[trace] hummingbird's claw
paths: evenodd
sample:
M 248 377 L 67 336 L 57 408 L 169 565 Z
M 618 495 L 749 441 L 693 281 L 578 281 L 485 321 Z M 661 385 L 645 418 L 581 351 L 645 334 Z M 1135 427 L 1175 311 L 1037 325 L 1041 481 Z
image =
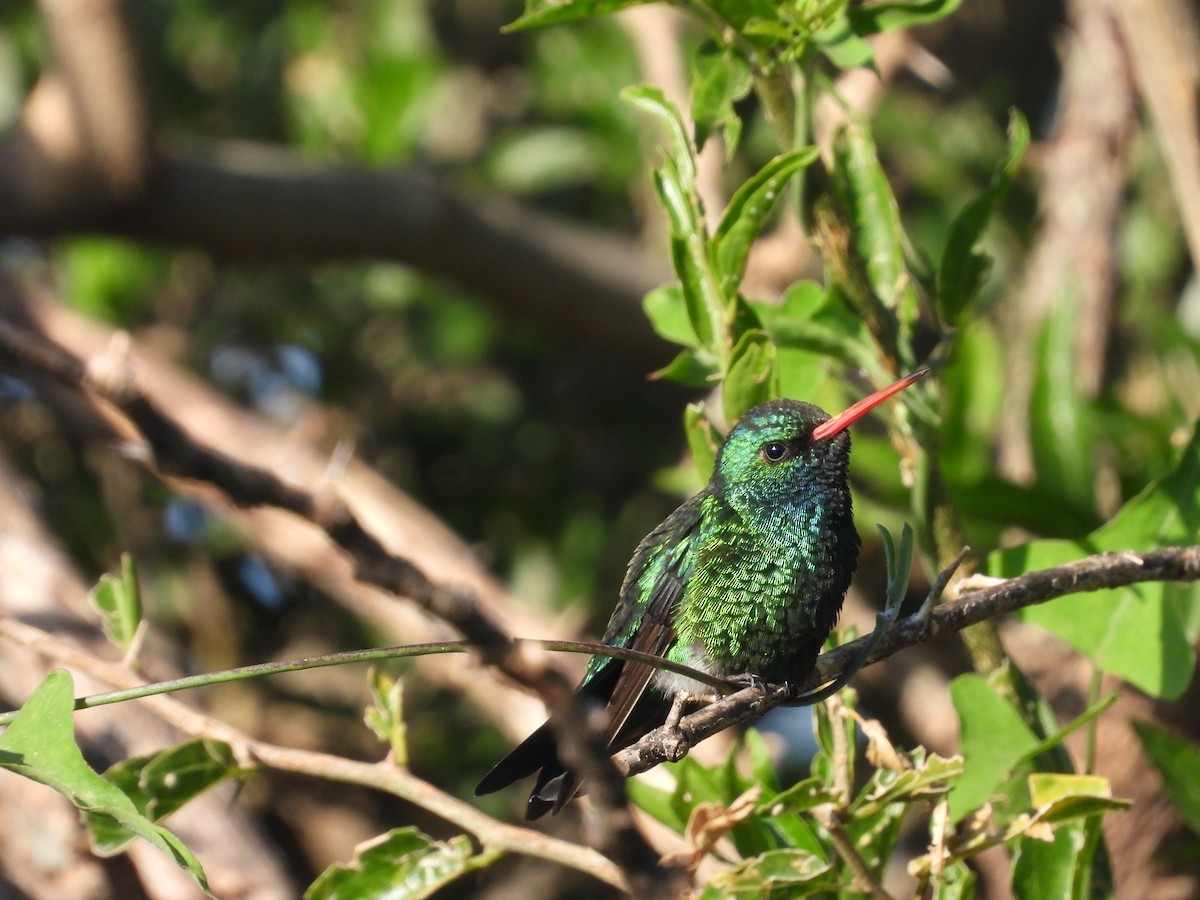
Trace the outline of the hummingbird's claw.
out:
M 952 577 L 971 549 L 969 546 L 964 546 L 960 552 L 942 572 L 935 578 L 927 597 L 913 618 L 924 626 L 928 624 L 933 610 L 941 598 Z
M 745 673 L 732 676 L 726 679 L 736 684 L 752 688 L 761 692 L 765 692 L 767 684 L 765 680 L 757 674 L 751 673 Z

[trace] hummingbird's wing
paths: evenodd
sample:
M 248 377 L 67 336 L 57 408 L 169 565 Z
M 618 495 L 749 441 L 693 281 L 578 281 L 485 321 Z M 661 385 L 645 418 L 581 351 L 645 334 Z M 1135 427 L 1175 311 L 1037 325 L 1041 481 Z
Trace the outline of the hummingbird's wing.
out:
M 697 537 L 705 491 L 679 508 L 643 540 L 635 551 L 621 589 L 621 596 L 602 641 L 613 646 L 633 649 L 661 656 L 668 652 L 675 635 L 671 622 L 672 608 L 682 594 L 695 562 Z M 578 690 L 581 695 L 605 703 L 609 714 L 605 736 L 612 751 L 629 745 L 664 720 L 670 701 L 647 694 L 646 689 L 655 671 L 652 667 L 597 655 L 592 660 Z M 558 812 L 578 791 L 578 779 L 559 761 L 553 734 L 547 722 L 490 770 L 476 788 L 476 795 L 490 793 L 537 771 L 538 775 L 527 805 L 526 817 L 533 820 L 550 811 Z
M 606 644 L 660 656 L 667 654 L 675 638 L 672 611 L 682 595 L 695 563 L 697 537 L 706 493 L 702 493 L 681 506 L 648 535 L 635 551 L 621 589 L 621 598 L 602 640 Z M 645 731 L 630 721 L 630 717 L 657 670 L 649 666 L 610 658 L 593 658 L 581 689 L 594 679 L 611 678 L 613 667 L 619 670 L 607 704 L 608 718 L 605 735 L 614 750 L 635 740 Z

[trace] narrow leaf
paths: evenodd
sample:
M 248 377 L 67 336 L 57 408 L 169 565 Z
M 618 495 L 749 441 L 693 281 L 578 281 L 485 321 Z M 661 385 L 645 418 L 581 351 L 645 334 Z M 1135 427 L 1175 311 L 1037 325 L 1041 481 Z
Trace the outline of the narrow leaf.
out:
M 797 171 L 813 162 L 819 156 L 816 148 L 808 147 L 777 156 L 738 189 L 730 200 L 714 233 L 711 244 L 711 252 L 722 290 L 727 295 L 732 294 L 740 283 L 750 249 L 782 193 L 787 182 Z
M 1015 108 L 1010 114 L 1008 158 L 995 173 L 988 187 L 961 210 L 951 224 L 938 275 L 938 303 L 943 320 L 950 326 L 958 325 L 964 313 L 977 297 L 990 265 L 990 258 L 979 249 L 979 244 L 999 204 L 1010 188 L 1028 146 L 1030 137 L 1028 122 Z
M 894 2 L 880 2 L 850 6 L 846 11 L 852 26 L 857 34 L 865 36 L 888 30 L 908 28 L 935 22 L 950 15 L 958 9 L 963 0 L 894 0 Z
M 568 0 L 564 3 L 559 0 L 526 0 L 524 14 L 503 29 L 512 32 L 592 18 L 611 13 L 634 6 L 643 4 L 646 0 Z

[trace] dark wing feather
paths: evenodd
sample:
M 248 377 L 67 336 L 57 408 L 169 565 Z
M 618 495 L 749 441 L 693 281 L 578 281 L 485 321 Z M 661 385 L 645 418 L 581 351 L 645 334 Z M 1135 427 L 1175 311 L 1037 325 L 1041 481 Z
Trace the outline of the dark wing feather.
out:
M 694 546 L 707 490 L 682 505 L 644 539 L 634 553 L 621 588 L 621 597 L 602 640 L 604 644 L 664 656 L 673 642 L 672 609 L 684 591 L 695 557 Z M 580 696 L 606 702 L 608 719 L 604 735 L 612 751 L 629 745 L 661 722 L 670 702 L 665 698 L 653 703 L 645 692 L 656 670 L 648 666 L 600 656 L 593 658 L 579 689 Z M 553 735 L 547 723 L 538 729 L 493 768 L 476 787 L 476 795 L 493 792 L 537 771 L 538 776 L 525 813 L 532 820 L 550 810 L 557 812 L 579 791 L 577 779 L 558 759 Z
M 686 502 L 647 536 L 636 549 L 622 585 L 620 600 L 601 642 L 664 657 L 675 638 L 671 612 L 684 591 L 695 557 L 693 548 L 706 491 Z M 611 658 L 595 657 L 580 689 L 585 693 L 592 684 L 616 677 L 608 698 L 605 737 L 611 752 L 629 745 L 661 723 L 671 703 L 664 697 L 652 702 L 645 692 L 657 669 L 644 665 Z M 530 798 L 530 808 L 550 803 L 556 813 L 579 791 L 575 775 L 566 769 L 549 778 L 544 768 Z
M 678 508 L 643 540 L 635 551 L 621 588 L 621 598 L 603 638 L 602 643 L 660 656 L 667 654 L 675 636 L 671 612 L 683 594 L 695 557 L 693 547 L 706 493 L 702 493 Z M 609 698 L 606 738 L 611 742 L 621 731 L 656 670 L 647 665 L 602 658 L 592 662 L 597 673 L 616 666 L 621 670 Z

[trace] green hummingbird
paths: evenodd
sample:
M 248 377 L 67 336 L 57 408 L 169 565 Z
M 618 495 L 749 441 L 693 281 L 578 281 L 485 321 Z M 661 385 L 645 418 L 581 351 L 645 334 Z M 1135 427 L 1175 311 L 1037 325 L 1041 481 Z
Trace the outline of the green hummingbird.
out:
M 813 404 L 787 399 L 766 402 L 748 411 L 731 430 L 718 453 L 710 482 L 649 533 L 635 550 L 602 643 L 651 653 L 719 677 L 749 677 L 773 683 L 798 684 L 811 673 L 820 649 L 838 617 L 857 562 L 860 541 L 853 522 L 848 476 L 850 442 L 848 427 L 880 403 L 910 386 L 929 371 L 925 368 L 874 393 L 833 418 Z M 711 688 L 684 676 L 609 657 L 594 656 L 577 691 L 583 698 L 606 705 L 605 738 L 612 753 L 625 748 L 665 722 L 677 696 L 711 693 Z M 525 812 L 529 820 L 560 809 L 580 790 L 577 778 L 558 759 L 554 735 L 547 722 L 497 764 L 476 787 L 476 795 L 490 793 L 538 772 Z

